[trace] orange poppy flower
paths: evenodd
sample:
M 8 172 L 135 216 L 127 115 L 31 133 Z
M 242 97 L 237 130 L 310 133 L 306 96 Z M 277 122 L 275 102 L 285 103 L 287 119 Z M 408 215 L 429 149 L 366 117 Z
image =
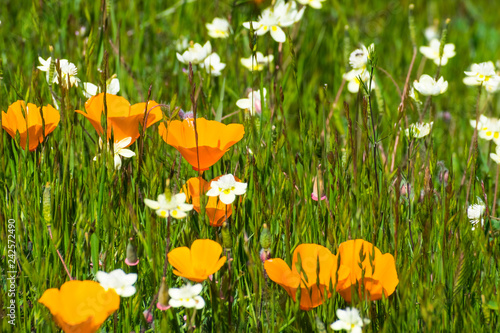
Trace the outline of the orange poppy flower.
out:
M 2 113 L 2 126 L 11 137 L 15 138 L 18 131 L 21 139 L 20 146 L 25 149 L 27 140 L 29 140 L 29 150 L 32 151 L 36 149 L 39 143 L 43 142 L 43 127 L 42 118 L 39 107 L 29 102 L 27 106 L 24 101 L 18 100 L 9 106 L 6 114 L 3 110 Z M 45 136 L 51 133 L 57 126 L 60 120 L 60 115 L 58 111 L 49 104 L 41 108 L 45 125 Z M 24 115 L 28 116 L 26 119 Z
M 107 291 L 97 282 L 93 281 L 83 281 L 73 280 L 63 284 L 60 289 L 54 288 L 46 290 L 38 301 L 47 307 L 52 314 L 55 322 L 62 328 L 64 332 L 96 332 L 105 320 L 115 311 L 119 308 L 120 298 L 112 288 Z
M 207 279 L 211 275 L 218 271 L 226 261 L 226 256 L 219 258 L 222 252 L 222 248 L 220 244 L 209 239 L 199 239 L 194 241 L 190 249 L 186 247 L 178 247 L 168 253 L 168 259 L 170 263 L 175 269 L 173 270 L 174 274 L 184 277 L 195 282 L 201 282 Z
M 177 120 L 169 121 L 168 130 L 162 122 L 159 127 L 159 133 L 165 142 L 177 149 L 188 163 L 192 166 L 194 170 L 198 171 L 198 166 L 200 171 L 208 170 L 208 168 L 216 163 L 226 152 L 230 147 L 241 140 L 244 134 L 244 127 L 240 124 L 232 124 L 226 125 L 217 121 L 206 120 L 205 118 L 197 118 L 196 121 L 198 137 L 198 148 L 197 150 L 194 127 L 194 121 L 191 117 L 181 121 Z
M 359 287 L 358 292 L 361 299 L 377 300 L 381 299 L 383 294 L 386 298 L 393 293 L 399 282 L 396 270 L 394 258 L 390 253 L 382 254 L 379 249 L 369 242 L 359 239 L 346 241 L 340 244 L 338 254 L 340 257 L 340 264 L 343 269 L 347 268 L 349 271 L 348 278 L 342 280 L 338 280 L 336 289 L 347 302 L 351 302 L 351 293 L 356 287 L 357 283 Z M 364 259 L 361 263 L 360 257 L 361 249 L 363 253 Z M 332 269 L 332 282 L 335 281 L 335 273 Z M 370 256 L 376 255 L 372 259 L 373 267 L 370 263 Z M 364 279 L 361 277 L 364 269 Z M 360 269 L 360 262 L 362 267 Z
M 206 202 L 205 211 L 209 219 L 210 225 L 214 227 L 218 227 L 222 226 L 223 222 L 232 215 L 232 205 L 227 205 L 220 201 L 218 197 L 207 197 Z M 199 177 L 190 178 L 182 188 L 182 192 L 186 193 L 187 201 L 193 204 L 193 209 L 199 213 L 201 212 L 200 205 L 200 181 L 201 183 L 201 195 L 205 195 L 210 188 L 210 184 L 211 182 L 220 178 L 220 176 L 210 181 L 210 183 Z
M 140 136 L 139 129 L 139 124 L 143 127 L 144 113 L 146 107 L 146 103 L 139 103 L 132 105 L 123 97 L 110 94 L 106 94 L 107 114 L 107 137 L 109 141 L 111 134 L 111 130 L 113 130 L 114 140 L 119 141 L 129 137 L 133 137 L 128 147 Z M 88 100 L 85 104 L 85 108 L 86 112 L 79 110 L 74 111 L 85 116 L 91 123 L 99 135 L 103 134 L 103 129 L 101 125 L 101 114 L 104 113 L 104 93 L 101 93 Z M 147 111 L 151 110 L 148 115 L 146 128 L 161 120 L 162 118 L 162 113 L 159 107 L 152 109 L 157 103 L 153 101 L 148 101 Z
M 332 267 L 336 264 L 334 261 L 334 257 L 328 249 L 320 245 L 312 244 L 301 244 L 294 251 L 291 269 L 282 259 L 278 258 L 266 260 L 264 264 L 264 267 L 270 279 L 282 286 L 293 299 L 295 301 L 296 297 L 296 293 L 299 287 L 301 291 L 300 298 L 300 308 L 304 310 L 309 310 L 322 304 L 325 297 L 330 297 L 329 288 Z

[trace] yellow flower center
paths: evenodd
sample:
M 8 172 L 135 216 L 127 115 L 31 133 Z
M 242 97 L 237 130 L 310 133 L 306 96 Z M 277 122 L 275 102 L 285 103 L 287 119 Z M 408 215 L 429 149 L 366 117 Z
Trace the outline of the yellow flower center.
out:
M 231 190 L 232 189 L 226 189 L 222 191 L 224 192 L 223 193 L 227 195 L 230 194 Z
M 176 217 L 178 214 L 177 210 L 175 210 L 171 212 L 171 215 L 174 217 Z
M 166 213 L 167 215 L 166 211 L 162 210 L 160 213 L 161 217 L 166 217 Z
M 270 28 L 274 31 L 277 31 L 277 27 L 276 26 L 272 26 L 272 28 Z

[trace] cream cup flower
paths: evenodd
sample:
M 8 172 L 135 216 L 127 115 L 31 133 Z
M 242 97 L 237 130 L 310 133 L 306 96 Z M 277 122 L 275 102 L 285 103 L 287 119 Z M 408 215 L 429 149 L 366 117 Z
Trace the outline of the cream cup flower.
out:
M 181 307 L 201 309 L 205 306 L 205 302 L 203 298 L 199 295 L 202 290 L 202 284 L 198 284 L 192 285 L 190 283 L 180 288 L 169 288 L 168 293 L 170 297 L 169 301 L 169 305 L 176 308 Z
M 497 145 L 495 149 L 495 153 L 490 153 L 490 156 L 495 163 L 500 164 L 500 146 Z
M 451 43 L 444 45 L 442 58 L 440 59 L 439 55 L 440 47 L 440 41 L 437 39 L 432 39 L 430 42 L 430 46 L 421 46 L 419 50 L 426 58 L 433 60 L 435 64 L 443 66 L 447 64 L 449 58 L 455 57 L 455 45 Z
M 114 289 L 115 292 L 122 297 L 130 297 L 136 293 L 136 289 L 133 285 L 137 280 L 137 274 L 135 273 L 126 274 L 123 270 L 117 269 L 108 273 L 101 271 L 97 271 L 96 278 L 101 285 L 106 291 L 109 289 Z
M 434 39 L 438 40 L 439 38 L 439 32 L 436 25 L 430 25 L 432 26 L 428 26 L 424 31 L 425 38 L 429 41 L 433 40 Z
M 261 52 L 256 52 L 255 57 L 253 54 L 251 57 L 247 58 L 241 58 L 240 60 L 242 65 L 251 71 L 255 71 L 253 70 L 259 71 L 263 70 L 265 65 L 268 64 L 273 61 L 274 57 L 273 55 L 264 56 Z
M 241 109 L 245 109 L 249 111 L 252 116 L 256 114 L 261 114 L 262 110 L 261 95 L 260 90 L 255 90 L 257 91 L 250 91 L 247 97 L 247 98 L 237 100 L 236 105 Z M 264 87 L 263 90 L 264 104 L 266 101 L 266 95 L 267 91 Z
M 207 73 L 212 75 L 213 76 L 219 76 L 221 75 L 221 71 L 226 67 L 226 64 L 221 62 L 220 59 L 219 55 L 217 53 L 213 53 L 208 56 L 200 66 L 201 68 L 205 68 L 205 69 Z
M 349 92 L 354 93 L 358 93 L 361 84 L 359 78 L 361 77 L 362 81 L 367 85 L 370 78 L 370 76 L 368 72 L 363 68 L 361 69 L 354 69 L 343 75 L 343 78 L 348 82 L 348 86 L 347 87 Z M 371 85 L 371 90 L 375 89 L 376 85 L 374 80 L 372 80 Z
M 473 204 L 475 205 L 470 205 L 467 210 L 467 214 L 471 224 L 473 225 L 471 230 L 475 230 L 475 227 L 480 221 L 482 226 L 483 224 L 483 220 L 482 216 L 485 210 L 485 206 L 482 204 Z
M 212 53 L 212 48 L 209 40 L 202 47 L 198 42 L 188 48 L 182 55 L 180 53 L 176 53 L 177 59 L 181 62 L 185 64 L 189 64 L 196 65 L 202 63 L 208 56 L 208 55 Z
M 218 196 L 223 203 L 227 205 L 232 203 L 235 199 L 237 195 L 243 195 L 246 191 L 247 187 L 247 183 L 237 182 L 232 174 L 228 174 L 221 177 L 217 180 L 211 182 L 211 188 L 207 191 L 206 195 L 211 197 Z
M 278 20 L 278 25 L 281 27 L 287 27 L 292 25 L 296 23 L 302 19 L 306 7 L 302 7 L 299 11 L 297 8 L 297 5 L 295 1 L 290 1 L 286 2 L 283 0 L 278 0 L 273 7 L 269 8 L 265 10 L 272 10 L 277 18 Z
M 356 70 L 362 69 L 366 68 L 368 62 L 370 49 L 371 51 L 374 47 L 374 46 L 373 42 L 368 48 L 362 44 L 360 49 L 357 49 L 350 54 L 349 59 L 349 63 L 352 68 Z
M 496 80 L 490 80 L 483 83 L 483 86 L 488 93 L 495 93 L 499 91 L 500 91 L 500 79 Z
M 83 93 L 86 98 L 90 98 L 100 93 L 100 87 L 97 86 L 89 82 L 84 82 L 83 85 Z M 106 89 L 106 93 L 114 95 L 117 95 L 120 89 L 120 85 L 119 81 L 116 77 L 116 75 L 113 75 L 112 79 L 107 81 Z
M 477 125 L 479 139 L 480 138 L 490 141 L 490 140 L 494 140 L 497 145 L 500 144 L 500 120 L 496 118 L 489 118 L 483 115 L 481 115 L 479 119 L 478 126 Z M 474 120 L 470 120 L 470 124 L 474 129 L 476 126 L 476 121 Z
M 425 96 L 436 96 L 442 94 L 447 90 L 448 86 L 448 82 L 444 80 L 442 76 L 436 81 L 430 76 L 426 74 L 422 74 L 418 82 L 416 79 L 413 84 L 414 88 L 421 94 Z
M 125 158 L 130 158 L 136 155 L 135 152 L 132 151 L 128 149 L 124 149 L 129 146 L 130 146 L 132 139 L 131 137 L 126 137 L 128 138 L 125 138 L 120 141 L 115 142 L 113 146 L 114 150 L 113 154 L 114 156 L 114 163 L 115 169 L 120 169 L 122 164 L 122 162 L 120 156 L 124 157 Z M 102 140 L 103 139 L 99 138 L 99 146 L 102 151 L 103 144 Z M 99 154 L 92 159 L 96 161 Z
M 322 8 L 322 2 L 327 1 L 325 0 L 297 0 L 299 3 L 305 6 L 308 5 L 311 7 L 315 9 L 319 9 Z
M 499 81 L 500 77 L 496 74 L 495 69 L 493 62 L 489 61 L 490 62 L 485 62 L 477 64 L 476 63 L 472 64 L 470 71 L 463 72 L 468 76 L 462 81 L 467 85 L 477 85 L 484 84 L 489 81 Z
M 62 86 L 67 88 L 68 80 L 71 87 L 72 85 L 78 86 L 80 80 L 77 76 L 77 67 L 66 59 L 56 59 L 56 65 L 54 69 L 53 79 L 52 83 L 59 84 L 61 80 Z M 39 58 L 41 66 L 36 67 L 46 73 L 47 83 L 49 80 L 50 66 L 52 58 L 50 57 L 46 60 L 40 57 Z M 59 80 L 57 69 L 57 62 L 58 62 L 62 78 Z
M 268 10 L 264 10 L 259 20 L 259 21 L 244 22 L 243 25 L 246 29 L 250 29 L 251 25 L 256 35 L 260 36 L 264 35 L 268 32 L 270 32 L 272 38 L 277 42 L 282 43 L 286 41 L 286 36 L 284 32 L 281 28 L 278 23 L 279 17 L 275 15 L 274 11 Z
M 429 123 L 419 123 L 411 124 L 409 128 L 405 130 L 405 135 L 411 139 L 415 138 L 416 139 L 422 138 L 428 135 L 429 134 L 433 124 L 433 122 Z
M 355 308 L 349 308 L 349 307 L 344 310 L 340 309 L 337 309 L 336 313 L 339 320 L 335 321 L 330 327 L 334 330 L 346 330 L 347 332 L 358 333 L 362 333 L 362 327 L 370 323 L 370 320 L 365 318 L 361 318 L 359 311 Z
M 213 23 L 206 23 L 206 28 L 208 29 L 208 33 L 210 37 L 215 38 L 226 38 L 229 36 L 230 32 L 230 25 L 228 21 L 226 19 L 222 18 L 213 18 L 215 19 L 211 22 Z
M 171 216 L 177 219 L 183 218 L 187 216 L 186 212 L 193 209 L 193 204 L 186 204 L 186 193 L 178 193 L 167 198 L 165 194 L 159 194 L 157 201 L 152 200 L 148 199 L 144 199 L 145 204 L 149 207 L 155 210 L 158 216 L 165 218 Z

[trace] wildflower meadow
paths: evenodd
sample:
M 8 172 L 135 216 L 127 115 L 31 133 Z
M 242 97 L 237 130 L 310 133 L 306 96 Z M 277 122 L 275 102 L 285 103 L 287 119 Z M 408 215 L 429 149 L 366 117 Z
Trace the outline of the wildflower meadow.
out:
M 2 0 L 0 6 L 0 233 L 0 332 L 483 332 L 500 332 L 499 204 L 500 144 L 500 55 L 499 2 L 478 0 L 438 1 L 236 0 L 175 0 L 21 1 Z

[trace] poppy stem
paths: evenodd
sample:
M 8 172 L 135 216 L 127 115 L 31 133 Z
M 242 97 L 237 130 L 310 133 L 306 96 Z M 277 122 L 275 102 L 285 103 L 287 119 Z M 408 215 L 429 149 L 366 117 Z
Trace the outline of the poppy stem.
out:
M 168 256 L 170 244 L 170 231 L 171 217 L 170 214 L 167 218 L 167 231 L 166 248 L 164 265 L 163 270 L 163 277 L 165 277 L 168 264 Z

